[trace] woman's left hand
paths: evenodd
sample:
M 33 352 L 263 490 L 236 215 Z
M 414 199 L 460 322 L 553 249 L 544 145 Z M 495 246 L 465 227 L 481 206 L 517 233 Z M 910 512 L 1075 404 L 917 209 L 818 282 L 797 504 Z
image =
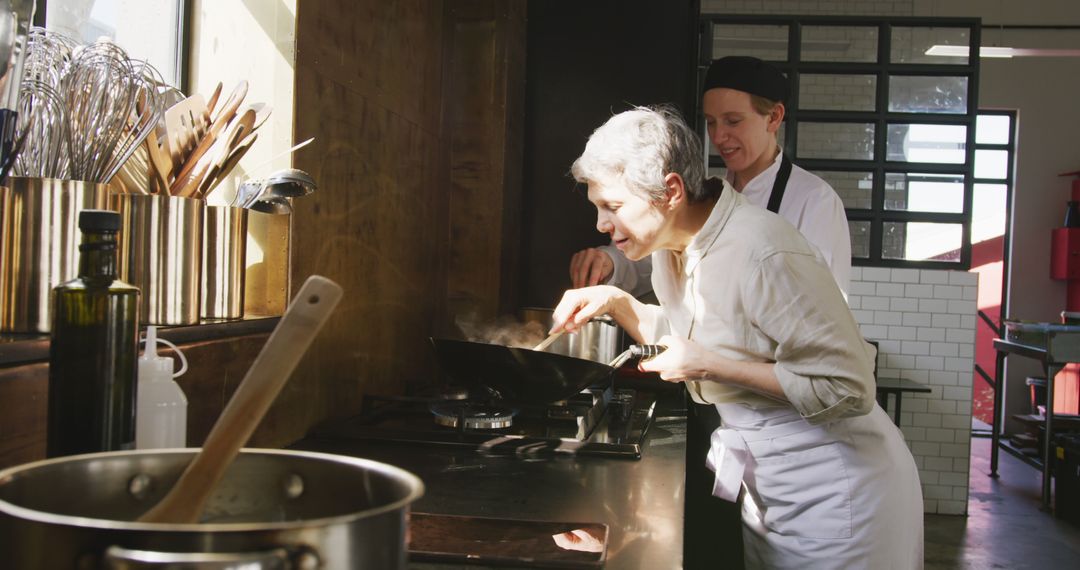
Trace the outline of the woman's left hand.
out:
M 708 362 L 712 359 L 713 355 L 700 345 L 692 341 L 671 335 L 664 335 L 656 344 L 662 345 L 667 348 L 657 356 L 640 362 L 638 368 L 645 372 L 658 372 L 661 379 L 670 382 L 684 382 L 688 380 L 705 380 L 708 374 Z

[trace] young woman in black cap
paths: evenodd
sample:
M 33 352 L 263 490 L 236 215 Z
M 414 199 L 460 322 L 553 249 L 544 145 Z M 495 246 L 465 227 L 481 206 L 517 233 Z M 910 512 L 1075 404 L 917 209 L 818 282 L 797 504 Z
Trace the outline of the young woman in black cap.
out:
M 777 134 L 785 114 L 785 103 L 789 95 L 789 81 L 777 68 L 757 58 L 742 56 L 730 56 L 715 60 L 707 71 L 702 104 L 711 143 L 723 159 L 727 168 L 726 180 L 751 203 L 777 213 L 793 225 L 822 253 L 840 288 L 846 294 L 850 283 L 851 253 L 849 231 L 842 201 L 831 186 L 819 177 L 793 164 L 779 148 Z M 613 245 L 581 250 L 572 258 L 570 272 L 574 288 L 602 283 L 618 286 L 638 296 L 651 290 L 651 266 L 648 258 L 633 264 Z
M 701 140 L 673 111 L 639 108 L 616 115 L 593 133 L 571 171 L 577 181 L 588 184 L 588 198 L 597 208 L 597 225 L 631 261 L 651 256 L 657 305 L 645 305 L 625 291 L 608 285 L 569 289 L 553 312 L 554 329 L 573 332 L 599 314 L 610 314 L 636 341 L 665 345 L 667 350 L 638 366 L 668 381 L 684 383 L 695 401 L 717 408 L 724 425 L 710 434 L 708 464 L 713 472 L 711 493 L 727 501 L 740 500 L 746 568 L 917 569 L 923 565 L 922 500 L 917 468 L 901 433 L 875 401 L 872 348 L 865 340 L 820 252 L 788 222 L 752 204 L 726 181 L 705 185 Z M 723 553 L 723 532 L 709 529 L 716 534 L 707 548 Z

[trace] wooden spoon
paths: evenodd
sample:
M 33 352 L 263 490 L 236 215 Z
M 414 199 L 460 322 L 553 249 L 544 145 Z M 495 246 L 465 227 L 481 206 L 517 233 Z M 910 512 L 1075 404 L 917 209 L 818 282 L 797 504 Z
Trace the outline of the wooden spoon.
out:
M 342 296 L 342 288 L 327 278 L 315 275 L 308 278 L 288 308 L 212 429 L 202 448 L 187 467 L 171 490 L 160 502 L 141 517 L 139 522 L 174 523 L 195 523 L 222 476 L 251 435 Z
M 224 132 L 217 136 L 212 145 L 199 158 L 194 168 L 187 171 L 186 180 L 177 179 L 173 184 L 174 196 L 189 197 L 195 195 L 213 165 L 219 163 L 218 159 L 221 155 L 221 162 L 231 149 L 245 136 L 251 133 L 256 116 L 255 111 L 249 109 L 229 123 Z
M 229 150 L 228 154 L 219 158 L 220 160 L 213 165 L 199 188 L 199 196 L 204 198 L 215 188 L 219 185 L 238 163 L 258 137 L 258 133 L 251 133 L 250 136 L 246 137 L 233 148 Z
M 206 100 L 206 106 L 208 114 L 212 114 L 221 93 L 223 87 L 223 83 L 219 81 L 215 87 L 212 91 L 210 96 Z
M 188 175 L 198 164 L 199 160 L 210 148 L 218 136 L 232 119 L 247 93 L 248 85 L 246 81 L 240 81 L 220 110 L 215 116 L 206 134 L 186 157 L 183 166 L 179 168 L 170 190 L 172 195 L 180 195 L 189 181 Z

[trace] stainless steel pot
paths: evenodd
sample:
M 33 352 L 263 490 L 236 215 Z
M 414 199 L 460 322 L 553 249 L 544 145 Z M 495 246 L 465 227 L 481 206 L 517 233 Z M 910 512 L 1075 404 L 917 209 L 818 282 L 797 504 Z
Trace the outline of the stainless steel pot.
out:
M 368 460 L 319 453 L 279 450 L 243 449 L 209 501 L 201 524 L 167 524 L 135 522 L 138 517 L 166 494 L 197 449 L 108 452 L 46 460 L 0 471 L 0 554 L 4 567 L 73 569 L 94 568 L 317 568 L 321 569 L 406 568 L 406 528 L 409 505 L 423 495 L 423 484 L 416 476 L 396 467 Z
M 621 328 L 609 316 L 601 316 L 593 319 L 577 332 L 563 335 L 544 351 L 608 364 L 622 351 L 623 337 Z M 525 308 L 520 310 L 521 318 L 527 322 L 539 322 L 547 331 L 553 324 L 553 309 L 539 308 Z

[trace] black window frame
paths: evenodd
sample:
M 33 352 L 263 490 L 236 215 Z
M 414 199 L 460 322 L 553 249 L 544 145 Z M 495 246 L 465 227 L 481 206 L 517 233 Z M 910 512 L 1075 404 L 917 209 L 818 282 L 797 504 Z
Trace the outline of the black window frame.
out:
M 784 16 L 733 14 L 702 14 L 697 92 L 701 93 L 705 71 L 712 60 L 713 25 L 743 25 L 788 26 L 787 61 L 770 61 L 791 78 L 791 95 L 786 107 L 784 152 L 793 157 L 795 163 L 808 170 L 872 172 L 873 178 L 870 209 L 845 208 L 849 222 L 870 222 L 870 257 L 852 257 L 852 266 L 963 270 L 971 269 L 971 222 L 974 180 L 975 126 L 980 111 L 978 97 L 979 65 L 978 47 L 981 43 L 981 21 L 977 18 L 870 17 L 860 16 Z M 923 212 L 885 209 L 885 174 L 893 172 L 927 174 L 953 174 L 964 180 L 963 208 L 961 213 Z M 964 163 L 919 163 L 887 160 L 888 127 L 892 124 L 933 124 L 966 126 Z M 888 112 L 889 76 L 933 76 L 966 77 L 968 81 L 967 112 L 954 114 L 897 112 Z M 883 259 L 884 225 L 889 222 L 922 222 L 959 224 L 962 228 L 959 261 Z M 875 111 L 799 110 L 800 75 L 815 74 L 876 75 Z M 872 160 L 801 158 L 798 154 L 799 122 L 830 123 L 870 123 L 874 125 L 874 155 Z M 969 52 L 967 63 L 894 63 L 890 61 L 892 29 L 905 27 L 928 28 L 963 28 L 968 30 Z M 803 62 L 801 56 L 803 26 L 877 28 L 877 62 Z M 722 159 L 710 154 L 708 168 L 722 167 Z M 699 132 L 705 132 L 699 97 L 697 117 Z

